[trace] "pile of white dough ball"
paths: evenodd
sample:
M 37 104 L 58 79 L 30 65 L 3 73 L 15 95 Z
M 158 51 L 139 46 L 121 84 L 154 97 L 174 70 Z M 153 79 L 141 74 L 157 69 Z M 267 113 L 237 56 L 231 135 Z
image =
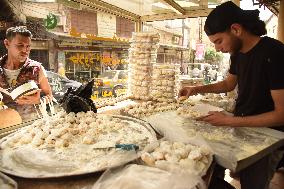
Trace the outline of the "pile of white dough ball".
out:
M 128 88 L 131 98 L 141 100 L 151 100 L 150 93 L 152 64 L 156 63 L 158 44 L 160 37 L 158 33 L 144 32 L 140 32 L 138 33 L 133 33 L 131 41 L 132 42 L 131 47 L 129 50 L 129 65 L 130 63 L 129 70 L 129 84 Z
M 197 174 L 202 176 L 206 174 L 207 170 L 212 162 L 213 157 L 209 149 L 205 147 L 201 147 L 190 144 L 187 144 L 180 142 L 163 141 L 160 142 L 158 147 L 153 150 L 149 152 L 142 152 L 141 158 L 147 165 L 160 168 L 161 169 L 170 171 L 171 170 L 176 169 L 177 171 L 181 170 L 186 171 L 197 173 Z
M 159 112 L 169 111 L 171 110 L 175 110 L 181 105 L 177 103 L 158 102 L 148 101 L 147 102 L 139 103 L 134 105 L 130 105 L 126 107 L 121 110 L 123 114 L 124 113 L 129 114 L 135 117 L 141 118 L 149 116 Z

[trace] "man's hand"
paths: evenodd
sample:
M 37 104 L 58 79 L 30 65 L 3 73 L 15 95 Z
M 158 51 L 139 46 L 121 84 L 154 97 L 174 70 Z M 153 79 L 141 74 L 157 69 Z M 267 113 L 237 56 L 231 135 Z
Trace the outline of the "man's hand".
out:
M 195 87 L 193 87 L 189 86 L 191 87 L 186 87 L 182 88 L 179 92 L 178 97 L 182 97 L 183 96 L 187 98 L 190 96 L 198 94 L 197 93 L 195 89 Z
M 204 121 L 209 123 L 215 126 L 232 126 L 233 115 L 230 115 L 223 112 L 214 111 L 210 111 L 209 113 L 208 111 L 208 115 L 197 119 L 199 120 L 197 121 Z
M 22 105 L 35 104 L 39 104 L 40 102 L 40 94 L 41 90 L 40 89 L 34 94 L 30 95 L 26 95 L 19 97 L 16 101 L 17 104 Z

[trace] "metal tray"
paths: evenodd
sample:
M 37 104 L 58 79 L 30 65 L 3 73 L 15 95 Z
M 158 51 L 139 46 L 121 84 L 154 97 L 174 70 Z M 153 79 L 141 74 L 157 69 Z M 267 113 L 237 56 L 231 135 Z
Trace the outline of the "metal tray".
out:
M 20 124 L 13 125 L 8 127 L 2 128 L 0 128 L 0 139 L 10 134 L 23 127 L 31 125 L 33 122 L 37 120 L 36 118 L 35 120 L 31 120 L 26 122 L 24 122 Z
M 12 175 L 27 178 L 52 178 L 87 174 L 105 170 L 109 168 L 119 166 L 139 158 L 139 154 L 134 151 L 123 151 L 119 150 L 111 153 L 111 154 L 106 153 L 99 156 L 94 159 L 89 159 L 86 155 L 94 152 L 94 150 L 102 150 L 100 149 L 94 149 L 80 144 L 69 151 L 65 152 L 64 157 L 68 156 L 68 159 L 59 159 L 63 156 L 60 156 L 51 149 L 47 149 L 41 150 L 24 146 L 20 148 L 11 149 L 11 148 L 4 150 L 0 148 L 0 171 Z M 110 115 L 113 117 L 128 121 L 132 121 L 147 129 L 148 134 L 152 136 L 151 141 L 155 141 L 157 140 L 155 132 L 150 125 L 144 121 L 126 116 L 114 115 Z M 0 140 L 0 145 L 7 140 L 25 128 L 21 128 L 15 132 L 8 135 Z M 81 155 L 83 160 L 77 161 L 77 156 Z M 71 161 L 74 156 L 76 161 Z M 103 162 L 106 164 L 101 164 L 96 162 Z M 81 152 L 85 154 L 84 158 Z
M 4 174 L 0 172 L 0 188 L 11 189 L 17 189 L 18 187 L 17 188 L 17 183 L 9 177 Z

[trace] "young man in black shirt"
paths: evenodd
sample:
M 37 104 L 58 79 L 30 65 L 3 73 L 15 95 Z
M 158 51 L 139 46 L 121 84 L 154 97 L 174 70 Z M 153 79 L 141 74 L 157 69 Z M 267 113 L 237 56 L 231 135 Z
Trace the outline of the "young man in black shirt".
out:
M 209 112 L 209 116 L 203 118 L 202 120 L 217 126 L 246 127 L 270 127 L 284 132 L 284 72 L 284 44 L 274 39 L 267 37 L 260 37 L 266 34 L 265 23 L 259 19 L 259 10 L 243 10 L 230 1 L 218 6 L 209 14 L 205 23 L 204 29 L 210 40 L 215 45 L 215 49 L 224 53 L 230 53 L 231 57 L 231 63 L 228 75 L 223 81 L 214 84 L 191 87 L 186 87 L 180 90 L 179 96 L 188 96 L 200 93 L 222 93 L 232 91 L 237 87 L 238 91 L 234 116 L 227 115 L 220 112 Z M 240 180 L 242 189 L 267 189 L 276 167 L 277 163 L 284 152 L 280 150 L 264 158 L 240 172 Z

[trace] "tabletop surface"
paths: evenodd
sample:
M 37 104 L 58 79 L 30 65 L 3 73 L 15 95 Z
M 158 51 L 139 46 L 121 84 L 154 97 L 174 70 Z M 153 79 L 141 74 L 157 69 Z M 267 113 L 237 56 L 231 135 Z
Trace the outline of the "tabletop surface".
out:
M 215 155 L 217 163 L 226 168 L 236 172 L 248 166 L 282 146 L 284 146 L 284 133 L 270 128 L 256 128 L 240 127 L 236 128 L 224 127 L 215 127 L 206 123 L 188 119 L 177 115 L 175 111 L 171 111 L 167 112 L 162 112 L 148 117 L 144 119 L 148 122 L 162 135 L 173 140 L 189 140 L 193 137 L 197 136 L 201 136 L 212 149 Z

